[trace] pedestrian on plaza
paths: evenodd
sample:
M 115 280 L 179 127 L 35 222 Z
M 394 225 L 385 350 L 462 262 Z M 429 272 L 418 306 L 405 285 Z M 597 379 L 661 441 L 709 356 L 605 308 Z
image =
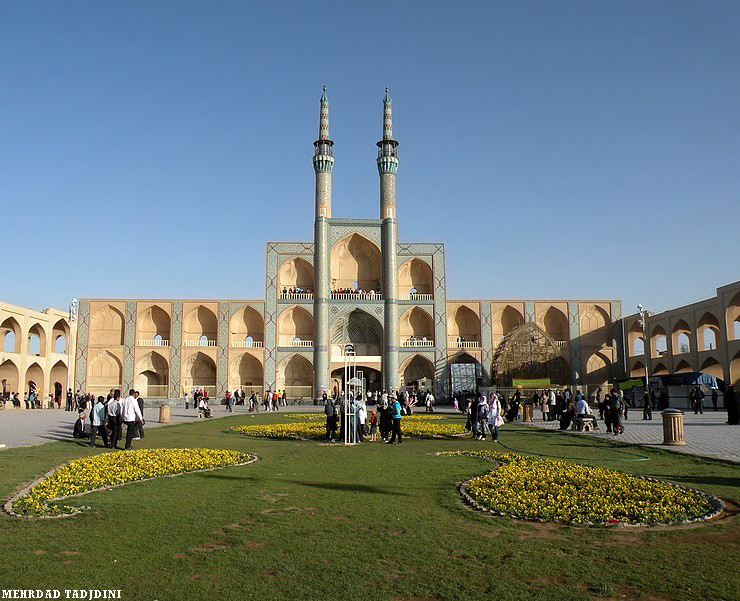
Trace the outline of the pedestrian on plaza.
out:
M 725 408 L 727 412 L 728 418 L 727 424 L 732 425 L 738 425 L 740 422 L 740 409 L 738 405 L 737 393 L 733 385 L 727 387 L 724 393 L 724 398 Z
M 646 389 L 643 394 L 643 404 L 644 402 L 643 411 L 643 420 L 652 420 L 652 411 L 648 393 Z
M 478 408 L 479 400 L 477 396 L 473 396 L 470 400 L 470 409 L 469 413 L 470 427 L 472 438 L 478 439 L 479 435 L 478 422 L 479 417 L 478 414 Z
M 392 435 L 387 444 L 394 444 L 394 443 L 398 437 L 397 444 L 402 444 L 401 419 L 402 419 L 401 406 L 400 402 L 399 402 L 395 393 L 393 393 L 391 409 L 392 413 Z
M 484 393 L 478 401 L 477 411 L 478 413 L 478 421 L 479 433 L 478 440 L 486 441 L 486 432 L 488 425 L 489 412 L 490 408 Z
M 504 423 L 502 415 L 503 415 L 503 409 L 497 394 L 491 392 L 490 396 L 489 409 L 487 424 L 492 436 L 492 440 L 494 443 L 498 443 L 499 430 L 500 426 Z
M 112 431 L 110 443 L 110 448 L 119 449 L 118 442 L 121 438 L 122 434 L 121 409 L 121 399 L 120 401 L 121 391 L 117 388 L 114 392 L 113 399 L 108 402 L 107 409 L 108 423 L 111 430 Z
M 91 427 L 90 446 L 94 448 L 95 444 L 96 436 L 99 432 L 102 437 L 104 447 L 108 447 L 108 438 L 106 426 L 106 420 L 107 414 L 106 407 L 104 403 L 105 399 L 103 396 L 98 396 L 97 401 L 92 410 Z
M 372 410 L 370 418 L 370 441 L 373 442 L 377 441 L 378 421 L 378 416 L 376 410 Z
M 556 405 L 557 399 L 555 391 L 551 389 L 548 395 L 548 421 L 552 421 L 555 420 L 556 409 Z
M 136 433 L 136 425 L 139 421 L 143 426 L 145 422 L 135 395 L 135 390 L 131 389 L 128 396 L 121 402 L 121 421 L 127 426 L 125 450 L 132 450 L 132 442 Z
M 335 442 L 337 427 L 337 409 L 332 399 L 329 399 L 327 394 L 324 391 L 322 398 L 324 405 L 324 411 L 326 418 L 326 442 Z
M 134 440 L 138 440 L 144 438 L 143 419 L 141 421 L 137 420 L 135 428 L 135 436 Z M 142 418 L 144 414 L 144 404 L 143 399 L 140 395 L 139 391 L 135 391 L 134 396 L 139 407 Z
M 691 394 L 692 405 L 694 410 L 694 413 L 697 414 L 701 413 L 703 416 L 703 400 L 705 397 L 705 395 L 698 384 Z
M 714 411 L 718 411 L 718 392 L 716 388 L 713 388 L 711 393 L 711 397 L 713 408 Z

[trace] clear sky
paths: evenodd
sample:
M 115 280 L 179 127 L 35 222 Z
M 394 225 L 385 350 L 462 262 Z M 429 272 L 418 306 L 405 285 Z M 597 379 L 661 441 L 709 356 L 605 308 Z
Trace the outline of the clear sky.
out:
M 333 216 L 378 218 L 379 198 L 375 142 L 381 137 L 383 88 L 389 86 L 394 103 L 394 137 L 400 141 L 397 189 L 400 240 L 446 243 L 448 299 L 618 298 L 629 314 L 638 302 L 657 311 L 713 295 L 716 287 L 740 279 L 740 3 L 734 1 L 442 2 L 164 2 L 27 2 L 0 0 L 0 203 L 4 235 L 0 250 L 1 300 L 31 308 L 66 307 L 73 297 L 263 299 L 265 287 L 265 246 L 267 241 L 312 241 L 314 176 L 311 162 L 322 84 L 328 85 L 334 153 Z

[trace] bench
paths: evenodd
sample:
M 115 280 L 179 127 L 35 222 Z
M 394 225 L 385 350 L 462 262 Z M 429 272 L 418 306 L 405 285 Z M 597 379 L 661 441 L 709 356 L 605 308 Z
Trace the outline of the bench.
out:
M 582 432 L 589 432 L 593 430 L 595 421 L 593 416 L 587 416 L 575 416 L 572 421 L 571 430 Z

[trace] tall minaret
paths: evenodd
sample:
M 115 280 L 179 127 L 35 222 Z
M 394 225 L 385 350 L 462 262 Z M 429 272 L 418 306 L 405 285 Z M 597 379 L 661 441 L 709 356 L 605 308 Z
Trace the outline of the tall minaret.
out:
M 383 378 L 385 390 L 398 389 L 399 352 L 398 335 L 397 263 L 397 233 L 395 179 L 398 166 L 397 149 L 399 143 L 392 138 L 392 103 L 387 87 L 384 99 L 383 139 L 376 144 L 379 148 L 377 162 L 380 179 L 380 219 L 382 220 L 381 235 L 383 278 L 382 292 L 385 306 L 384 323 Z
M 329 293 L 329 272 L 328 221 L 331 216 L 331 173 L 334 161 L 333 154 L 333 143 L 329 138 L 329 112 L 328 101 L 325 85 L 320 101 L 320 122 L 318 139 L 314 142 L 315 150 L 313 160 L 316 181 L 315 196 L 314 266 L 315 279 L 314 294 L 314 398 L 320 398 L 324 391 L 329 393 L 329 325 L 328 311 Z

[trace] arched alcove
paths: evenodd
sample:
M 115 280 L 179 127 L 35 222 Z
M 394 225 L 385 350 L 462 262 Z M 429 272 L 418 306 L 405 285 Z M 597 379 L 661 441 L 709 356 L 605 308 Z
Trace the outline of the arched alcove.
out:
M 461 305 L 455 310 L 453 314 L 448 320 L 448 346 L 477 346 L 480 341 L 480 321 L 478 315 L 467 306 Z
M 556 386 L 570 384 L 570 370 L 567 361 L 561 356 L 555 341 L 541 328 L 534 323 L 527 323 L 512 331 L 503 341 L 496 350 L 492 364 L 492 372 L 497 385 L 507 387 L 512 385 L 514 379 L 542 379 L 549 378 L 550 382 Z
M 689 326 L 685 320 L 679 320 L 674 325 L 672 331 L 672 347 L 673 355 L 687 353 L 691 351 L 690 341 L 691 335 L 691 331 Z
M 338 345 L 353 344 L 356 356 L 379 356 L 382 350 L 383 330 L 382 326 L 376 318 L 362 310 L 356 309 L 350 313 L 337 319 L 333 324 L 330 335 L 332 345 Z
M 629 356 L 640 356 L 645 354 L 645 342 L 643 329 L 638 320 L 634 320 L 631 325 L 627 335 Z
M 678 374 L 687 373 L 693 373 L 694 371 L 688 362 L 683 360 L 676 365 L 674 373 Z
M 3 344 L 3 352 L 10 353 L 21 353 L 21 329 L 19 323 L 13 317 L 9 317 L 0 324 L 0 336 L 2 336 Z
M 335 243 L 331 250 L 330 264 L 331 278 L 331 291 L 356 288 L 366 291 L 374 290 L 380 292 L 382 275 L 382 263 L 380 249 L 369 240 L 358 234 L 352 234 Z
M 230 321 L 229 327 L 230 335 L 230 346 L 262 346 L 264 339 L 264 324 L 262 316 L 253 308 L 248 306 L 235 312 Z
M 137 319 L 137 340 L 153 341 L 159 337 L 160 345 L 165 341 L 169 342 L 170 336 L 171 320 L 167 311 L 160 306 L 155 304 L 148 307 L 141 311 Z
M 306 309 L 298 306 L 293 306 L 281 312 L 278 318 L 278 330 L 279 346 L 297 346 L 304 342 L 308 343 L 313 341 L 314 328 L 313 317 Z M 297 339 L 299 343 L 294 342 Z
M 410 298 L 410 294 L 429 295 L 433 294 L 433 276 L 431 267 L 424 261 L 417 258 L 413 258 L 403 263 L 398 270 L 398 291 L 399 297 L 403 299 Z
M 584 383 L 591 386 L 602 386 L 609 382 L 611 374 L 611 360 L 604 354 L 597 352 L 590 355 L 586 363 L 586 368 L 584 378 Z
M 609 326 L 610 322 L 609 314 L 601 307 L 597 305 L 588 305 L 581 311 L 581 332 L 582 346 L 588 346 L 595 347 L 611 345 L 611 331 Z
M 521 312 L 512 306 L 508 305 L 502 309 L 496 312 L 493 317 L 493 333 L 495 337 L 499 338 L 507 335 L 520 326 L 524 324 L 524 318 Z
M 30 393 L 31 389 L 33 388 L 42 394 L 48 394 L 49 390 L 46 390 L 46 383 L 43 369 L 39 364 L 34 362 L 26 371 L 25 380 L 25 391 Z
M 55 393 L 55 384 L 59 383 L 63 391 L 65 391 L 67 387 L 68 368 L 64 361 L 60 360 L 54 364 L 51 370 L 49 379 L 50 389 L 48 392 Z
M 215 313 L 210 309 L 203 305 L 198 305 L 190 310 L 183 322 L 183 338 L 185 342 L 198 343 L 195 345 L 208 346 L 215 346 L 217 341 L 218 323 Z M 205 339 L 206 343 L 202 343 Z
M 709 312 L 705 312 L 697 323 L 697 338 L 698 348 L 703 351 L 715 349 L 719 348 L 720 332 L 719 321 L 713 313 Z
M 635 378 L 642 377 L 646 377 L 646 369 L 644 364 L 639 361 L 637 361 L 632 368 L 630 372 L 630 377 Z
M 409 387 L 413 385 L 419 385 L 419 381 L 427 380 L 425 389 L 434 390 L 435 370 L 434 364 L 426 357 L 417 354 L 403 362 L 400 369 L 400 386 L 405 387 Z
M 399 320 L 399 339 L 401 344 L 411 346 L 420 346 L 424 345 L 433 346 L 434 334 L 434 325 L 432 316 L 426 311 L 419 307 L 413 307 L 405 312 Z
M 68 322 L 64 319 L 59 319 L 54 325 L 52 329 L 52 351 L 59 354 L 67 354 L 67 346 L 70 332 Z
M 300 397 L 310 397 L 312 393 L 313 377 L 313 367 L 311 362 L 306 358 L 300 355 L 295 354 L 286 358 L 279 364 L 277 374 L 277 389 L 286 391 L 286 395 L 291 398 Z
M 569 331 L 568 320 L 565 314 L 559 309 L 555 307 L 550 307 L 545 314 L 542 322 L 545 332 L 556 341 L 565 342 L 569 340 Z
M 708 357 L 702 364 L 700 371 L 702 373 L 713 376 L 718 379 L 723 380 L 725 379 L 724 371 L 722 366 L 714 357 Z
M 150 351 L 139 358 L 136 364 L 136 371 L 135 386 L 142 396 L 149 397 L 164 397 L 168 396 L 169 373 L 169 364 L 167 358 L 161 354 L 155 351 Z
M 122 366 L 120 360 L 114 355 L 108 351 L 100 351 L 94 355 L 88 364 L 87 382 L 89 387 L 108 388 L 122 388 Z
M 650 337 L 651 355 L 654 358 L 661 356 L 667 353 L 667 335 L 665 329 L 660 325 L 653 327 Z
M 286 292 L 292 290 L 305 293 L 313 292 L 314 286 L 314 270 L 312 265 L 304 259 L 299 257 L 295 257 L 286 261 L 281 265 L 278 273 L 279 289 Z
M 241 358 L 238 363 L 237 378 L 239 386 L 244 388 L 245 392 L 263 388 L 263 375 L 264 371 L 262 363 L 255 357 L 246 352 Z
M 36 323 L 29 328 L 28 335 L 28 343 L 27 350 L 28 354 L 38 356 L 44 356 L 46 347 L 46 333 L 41 324 Z
M 117 309 L 111 305 L 105 305 L 94 312 L 91 317 L 90 322 L 90 339 L 89 344 L 92 346 L 120 346 L 124 344 L 124 318 L 122 313 Z
M 665 375 L 669 375 L 668 369 L 666 367 L 663 363 L 659 362 L 658 361 L 653 368 L 651 376 L 652 375 L 658 376 Z
M 199 351 L 189 357 L 185 363 L 183 386 L 188 390 L 194 387 L 207 389 L 211 396 L 215 395 L 216 377 L 216 366 L 214 360 L 205 353 Z
M 740 340 L 740 292 L 738 292 L 731 300 L 727 306 L 726 311 L 726 323 L 728 338 L 730 340 Z
M 9 394 L 12 392 L 19 392 L 19 371 L 17 366 L 10 358 L 0 362 L 0 385 L 4 394 Z

